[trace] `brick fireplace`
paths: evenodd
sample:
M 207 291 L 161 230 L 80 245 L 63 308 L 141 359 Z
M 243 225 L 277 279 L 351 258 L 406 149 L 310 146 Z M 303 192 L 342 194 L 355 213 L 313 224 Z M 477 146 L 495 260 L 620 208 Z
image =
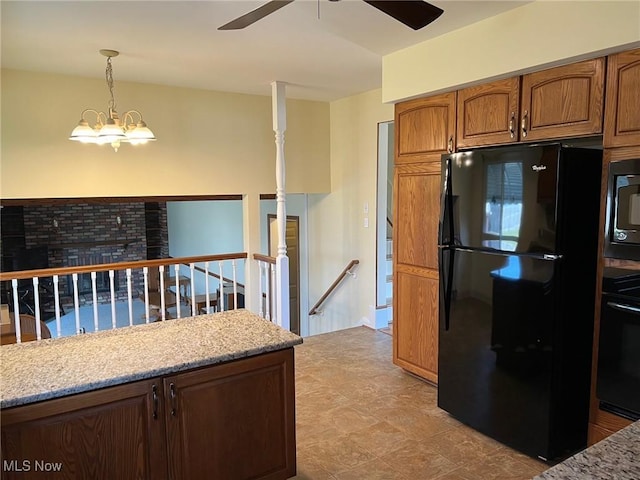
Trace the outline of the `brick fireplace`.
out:
M 143 260 L 148 258 L 148 235 L 150 230 L 144 202 L 120 203 L 68 203 L 48 205 L 24 205 L 24 233 L 25 247 L 30 248 L 46 246 L 48 250 L 48 268 L 123 262 Z M 154 210 L 156 224 L 152 230 L 154 239 L 150 243 L 157 244 L 160 237 L 161 249 L 161 256 L 168 257 L 168 248 L 166 216 L 166 204 L 160 202 Z M 90 274 L 79 275 L 78 283 L 80 303 L 91 301 L 92 294 Z M 108 301 L 110 289 L 108 271 L 97 275 L 98 301 Z M 127 293 L 125 272 L 118 272 L 114 280 L 117 300 L 126 300 Z M 60 279 L 60 293 L 68 297 L 63 299 L 64 303 L 68 304 L 72 301 L 73 289 L 70 276 Z M 134 272 L 132 280 L 134 296 L 137 291 L 142 291 L 142 272 Z
M 113 255 L 109 252 L 88 253 L 76 254 L 71 250 L 74 253 L 68 253 L 62 256 L 66 260 L 67 266 L 76 266 L 93 265 L 113 263 Z M 78 274 L 77 286 L 79 295 L 92 294 L 92 281 L 90 273 Z M 96 290 L 97 294 L 110 292 L 110 279 L 109 272 L 96 272 Z M 67 286 L 66 291 L 68 296 L 73 296 L 73 280 L 70 274 L 66 279 Z M 114 292 L 119 292 L 119 275 L 114 275 Z

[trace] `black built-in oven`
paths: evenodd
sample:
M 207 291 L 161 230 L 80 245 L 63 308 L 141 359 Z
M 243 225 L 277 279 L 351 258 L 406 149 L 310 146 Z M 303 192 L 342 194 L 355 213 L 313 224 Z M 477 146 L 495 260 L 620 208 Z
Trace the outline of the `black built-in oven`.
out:
M 618 268 L 604 268 L 601 308 L 596 395 L 600 403 L 600 409 L 634 420 L 640 419 L 640 271 L 629 270 Z

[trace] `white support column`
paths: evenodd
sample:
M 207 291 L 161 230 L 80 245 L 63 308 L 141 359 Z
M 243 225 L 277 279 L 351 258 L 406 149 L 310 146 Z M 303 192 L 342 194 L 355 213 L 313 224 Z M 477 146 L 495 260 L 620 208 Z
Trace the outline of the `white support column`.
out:
M 286 110 L 285 83 L 273 81 L 272 88 L 273 129 L 275 133 L 276 153 L 276 193 L 277 211 L 276 215 L 278 231 L 278 245 L 276 261 L 276 310 L 277 316 L 275 320 L 283 329 L 290 330 L 289 295 L 289 261 L 287 256 L 285 236 L 286 232 L 285 181 L 284 134 L 286 127 Z

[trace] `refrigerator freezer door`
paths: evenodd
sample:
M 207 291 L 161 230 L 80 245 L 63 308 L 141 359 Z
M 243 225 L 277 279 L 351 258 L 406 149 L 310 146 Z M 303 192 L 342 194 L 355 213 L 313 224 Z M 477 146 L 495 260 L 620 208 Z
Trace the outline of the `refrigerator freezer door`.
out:
M 442 225 L 446 226 L 445 235 L 453 237 L 450 243 L 470 248 L 491 249 L 519 253 L 556 253 L 556 219 L 558 167 L 560 148 L 556 143 L 548 145 L 486 149 L 443 156 L 443 171 L 450 175 L 451 198 L 443 214 L 450 219 L 444 218 Z M 447 159 L 450 165 L 448 172 L 446 168 Z M 453 228 L 453 236 L 448 232 Z
M 492 437 L 531 455 L 544 457 L 548 454 L 550 429 L 550 399 L 553 333 L 556 290 L 554 286 L 554 273 L 557 261 L 534 257 L 486 253 L 460 249 L 455 252 L 454 278 L 452 284 L 449 329 L 444 329 L 444 318 L 441 318 L 439 346 L 440 351 L 439 370 L 438 405 L 463 422 Z

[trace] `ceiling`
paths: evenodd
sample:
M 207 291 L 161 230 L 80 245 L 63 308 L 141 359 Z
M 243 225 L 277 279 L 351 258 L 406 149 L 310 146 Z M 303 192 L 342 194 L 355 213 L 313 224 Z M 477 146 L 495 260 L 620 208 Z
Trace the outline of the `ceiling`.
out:
M 1 0 L 1 68 L 50 72 L 104 79 L 106 59 L 97 52 L 101 49 L 119 50 L 120 55 L 112 61 L 114 82 L 128 81 L 262 95 L 271 95 L 271 82 L 275 80 L 286 83 L 286 97 L 322 101 L 330 101 L 381 87 L 381 60 L 384 55 L 528 3 L 521 0 L 480 1 L 432 0 L 445 11 L 436 21 L 418 31 L 414 31 L 360 0 L 297 0 L 243 30 L 219 31 L 218 27 L 264 4 L 268 0 L 198 1 L 125 1 L 111 0 L 49 1 Z

